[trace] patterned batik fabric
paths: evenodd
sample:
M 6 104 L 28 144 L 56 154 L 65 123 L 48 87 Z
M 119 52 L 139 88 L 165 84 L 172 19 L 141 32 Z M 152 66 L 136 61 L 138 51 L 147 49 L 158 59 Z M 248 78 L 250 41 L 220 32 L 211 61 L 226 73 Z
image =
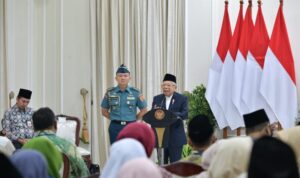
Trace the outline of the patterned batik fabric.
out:
M 19 138 L 24 138 L 28 139 L 33 137 L 33 133 L 34 133 L 33 129 L 32 116 L 34 112 L 33 109 L 28 107 L 24 110 L 18 109 L 20 108 L 16 105 L 13 106 L 4 113 L 4 116 L 2 120 L 2 125 L 3 129 L 6 133 L 6 136 L 11 140 L 16 140 Z

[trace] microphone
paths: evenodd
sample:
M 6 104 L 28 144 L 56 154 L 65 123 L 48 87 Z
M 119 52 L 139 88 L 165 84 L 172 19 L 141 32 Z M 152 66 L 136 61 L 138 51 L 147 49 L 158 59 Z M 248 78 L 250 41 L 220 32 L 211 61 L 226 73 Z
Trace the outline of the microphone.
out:
M 165 96 L 164 98 L 160 104 L 160 108 L 165 109 L 164 104 L 164 103 L 166 99 Z

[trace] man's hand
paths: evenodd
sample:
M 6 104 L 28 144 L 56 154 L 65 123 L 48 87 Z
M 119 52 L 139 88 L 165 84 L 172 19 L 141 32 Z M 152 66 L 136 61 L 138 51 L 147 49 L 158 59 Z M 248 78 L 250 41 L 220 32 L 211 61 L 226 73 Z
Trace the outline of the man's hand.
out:
M 29 139 L 19 138 L 18 141 L 20 143 L 23 145 L 27 142 L 28 142 Z

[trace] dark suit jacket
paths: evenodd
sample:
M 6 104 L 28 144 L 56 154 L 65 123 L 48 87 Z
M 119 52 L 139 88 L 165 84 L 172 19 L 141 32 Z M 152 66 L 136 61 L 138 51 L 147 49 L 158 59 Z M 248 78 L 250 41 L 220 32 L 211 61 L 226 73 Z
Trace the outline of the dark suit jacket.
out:
M 183 120 L 188 118 L 188 102 L 187 97 L 183 95 L 176 92 L 174 92 L 169 107 L 169 111 L 173 112 L 178 118 L 180 118 L 178 121 L 171 125 L 170 130 L 169 147 L 172 147 L 181 146 L 187 143 L 186 135 L 184 129 Z M 161 95 L 154 96 L 152 104 L 152 109 L 159 107 L 166 109 L 166 102 L 164 94 L 159 94 Z

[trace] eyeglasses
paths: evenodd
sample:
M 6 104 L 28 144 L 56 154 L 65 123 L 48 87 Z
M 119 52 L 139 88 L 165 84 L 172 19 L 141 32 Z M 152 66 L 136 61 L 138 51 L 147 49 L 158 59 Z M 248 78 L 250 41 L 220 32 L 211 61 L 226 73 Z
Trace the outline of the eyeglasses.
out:
M 169 87 L 176 86 L 174 84 L 170 84 L 166 83 L 168 84 L 163 84 L 160 86 L 165 87 Z

